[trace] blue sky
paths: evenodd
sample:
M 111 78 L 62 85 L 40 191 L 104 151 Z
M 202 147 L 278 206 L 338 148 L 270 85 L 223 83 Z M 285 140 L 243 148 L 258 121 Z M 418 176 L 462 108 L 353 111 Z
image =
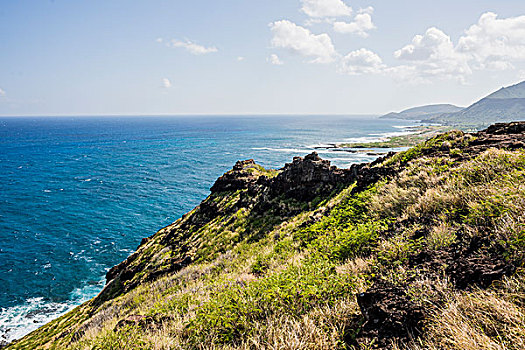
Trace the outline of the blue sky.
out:
M 513 84 L 525 79 L 525 0 L 402 1 L 342 0 L 170 0 L 92 0 L 88 1 L 66 0 L 0 0 L 0 115 L 219 114 L 324 114 L 377 114 L 429 103 L 449 103 L 467 105 L 502 86 Z

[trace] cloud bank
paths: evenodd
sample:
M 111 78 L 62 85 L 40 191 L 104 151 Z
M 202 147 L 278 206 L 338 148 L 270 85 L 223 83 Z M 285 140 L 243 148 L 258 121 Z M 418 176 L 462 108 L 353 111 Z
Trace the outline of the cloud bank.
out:
M 447 34 L 435 27 L 430 28 L 423 34 L 417 35 L 413 38 L 411 43 L 394 52 L 394 57 L 404 62 L 410 69 L 412 75 L 422 78 L 430 78 L 435 77 L 456 79 L 463 81 L 476 70 L 506 70 L 515 68 L 515 63 L 525 62 L 525 16 L 498 19 L 496 13 L 488 12 L 481 16 L 478 22 L 465 31 L 455 44 Z
M 399 63 L 387 65 L 379 54 L 367 48 L 356 49 L 346 54 L 338 53 L 329 33 L 315 34 L 311 30 L 287 20 L 276 21 L 270 24 L 272 35 L 271 44 L 272 48 L 281 48 L 310 59 L 309 63 L 334 63 L 339 73 L 352 75 L 373 74 L 382 74 L 401 80 L 416 82 L 430 81 L 436 79 L 452 79 L 464 83 L 474 71 L 487 70 L 499 71 L 517 69 L 516 65 L 525 63 L 525 16 L 499 18 L 496 13 L 488 12 L 481 15 L 478 21 L 463 32 L 457 41 L 453 41 L 449 35 L 439 28 L 431 27 L 421 34 L 415 35 L 410 42 L 392 53 L 391 57 Z M 372 19 L 373 7 L 359 10 L 351 20 L 332 20 L 324 23 L 331 23 L 333 32 L 358 35 L 363 38 L 368 37 L 370 31 L 376 29 Z M 301 10 L 308 16 L 314 18 L 352 16 L 352 8 L 340 0 L 303 0 Z

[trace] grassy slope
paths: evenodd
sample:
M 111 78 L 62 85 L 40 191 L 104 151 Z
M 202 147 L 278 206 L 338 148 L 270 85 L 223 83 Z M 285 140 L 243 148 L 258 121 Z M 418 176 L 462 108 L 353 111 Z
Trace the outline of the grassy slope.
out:
M 53 348 L 88 349 L 320 349 L 392 347 L 422 349 L 525 349 L 525 278 L 522 271 L 525 245 L 525 186 L 525 151 L 492 149 L 476 155 L 465 155 L 462 150 L 474 139 L 460 132 L 448 132 L 374 166 L 395 169 L 396 175 L 358 191 L 351 185 L 312 203 L 291 203 L 284 198 L 279 199 L 295 214 L 289 217 L 255 214 L 249 201 L 238 204 L 244 190 L 214 194 L 206 200 L 216 202 L 219 215 L 203 225 L 193 224 L 201 215 L 198 208 L 171 226 L 162 230 L 139 248 L 132 262 L 142 270 L 110 297 L 89 302 L 32 333 L 8 348 L 13 349 Z M 424 315 L 410 330 L 386 323 L 382 324 L 383 330 L 371 327 L 370 315 L 363 315 L 364 303 L 355 298 L 364 291 L 383 300 L 385 312 L 401 319 L 414 310 L 423 310 Z M 181 270 L 170 272 L 172 262 L 183 257 L 182 251 L 192 253 L 194 262 Z M 384 297 L 395 292 L 405 306 L 391 308 Z M 177 235 L 177 245 L 164 246 L 165 237 Z M 155 280 L 153 271 L 167 271 Z M 269 175 L 257 168 L 258 176 Z M 476 272 L 490 270 L 488 276 Z M 497 283 L 489 278 L 495 274 Z M 407 330 L 416 338 L 412 341 Z

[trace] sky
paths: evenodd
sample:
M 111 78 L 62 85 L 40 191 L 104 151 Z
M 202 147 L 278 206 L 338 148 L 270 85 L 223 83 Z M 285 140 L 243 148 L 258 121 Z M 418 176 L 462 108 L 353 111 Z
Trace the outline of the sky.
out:
M 0 115 L 113 115 L 214 114 L 380 114 L 425 104 L 446 103 L 466 106 L 500 88 L 525 80 L 525 1 L 517 0 L 259 0 L 0 0 Z

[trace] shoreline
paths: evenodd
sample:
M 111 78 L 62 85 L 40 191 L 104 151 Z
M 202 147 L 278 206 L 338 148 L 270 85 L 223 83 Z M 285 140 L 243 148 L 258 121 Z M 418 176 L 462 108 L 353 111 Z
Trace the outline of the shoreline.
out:
M 371 156 L 376 155 L 383 155 L 389 153 L 386 151 L 378 151 L 378 149 L 394 149 L 401 150 L 412 147 L 433 137 L 441 133 L 452 130 L 453 128 L 449 126 L 439 125 L 422 125 L 418 126 L 409 126 L 403 127 L 404 132 L 399 133 L 402 135 L 394 135 L 386 136 L 376 141 L 360 142 L 329 143 L 324 146 L 316 146 L 315 149 L 321 149 L 337 152 L 360 153 L 364 153 Z

